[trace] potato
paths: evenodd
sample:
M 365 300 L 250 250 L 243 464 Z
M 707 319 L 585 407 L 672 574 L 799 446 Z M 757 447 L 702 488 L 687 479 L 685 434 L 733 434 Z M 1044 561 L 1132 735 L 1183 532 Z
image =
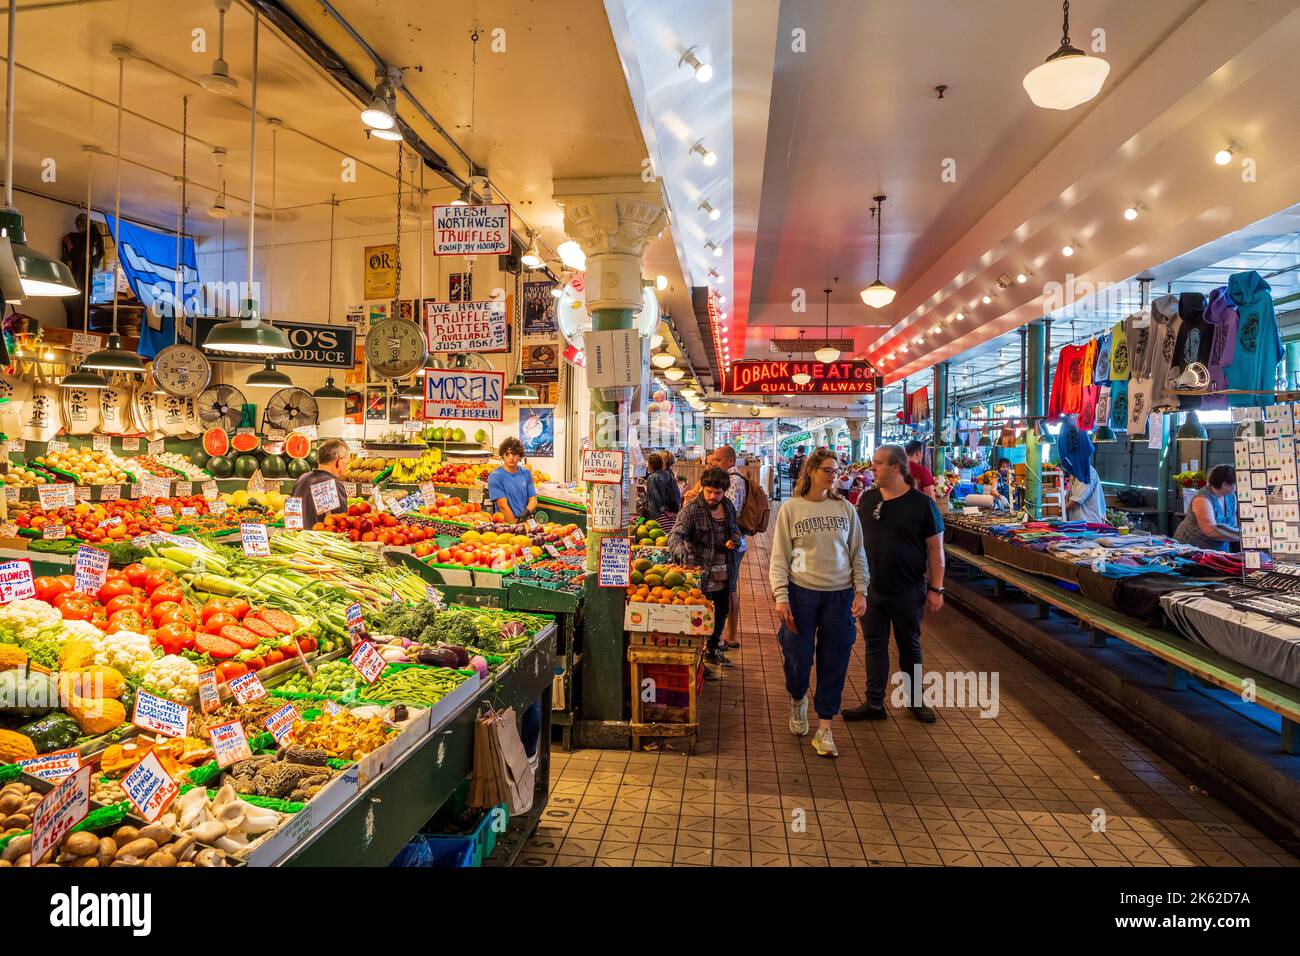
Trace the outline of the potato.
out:
M 110 837 L 103 837 L 99 841 L 96 858 L 100 867 L 107 867 L 114 861 L 117 849 L 117 843 Z
M 158 845 L 156 841 L 148 838 L 137 838 L 124 845 L 120 845 L 114 857 L 115 862 L 130 856 L 143 860 L 158 850 Z
M 5 792 L 0 798 L 0 818 L 8 816 L 17 812 L 23 803 L 22 796 L 14 792 Z
M 139 832 L 136 827 L 128 825 L 123 825 L 116 830 L 112 835 L 113 839 L 121 846 L 133 840 L 137 839 Z
M 161 867 L 174 867 L 178 864 L 173 856 L 165 851 L 160 850 L 150 855 L 145 861 L 144 866 L 152 868 Z
M 147 826 L 139 830 L 138 834 L 138 838 L 150 839 L 160 846 L 169 842 L 173 838 L 173 833 L 165 827 L 160 824 L 155 823 Z
M 99 839 L 91 833 L 84 831 L 79 831 L 70 834 L 64 839 L 62 849 L 67 853 L 73 856 L 81 857 L 94 855 L 99 850 Z
M 30 853 L 24 853 L 18 857 L 14 863 L 14 867 L 28 868 L 32 866 Z
M 1 858 L 12 863 L 19 859 L 20 856 L 27 854 L 30 849 L 31 839 L 31 834 L 21 834 L 13 838 L 7 845 L 0 857 Z
M 26 814 L 13 814 L 5 819 L 3 826 L 7 829 L 26 829 L 31 826 L 32 818 Z
M 94 856 L 86 856 L 77 858 L 69 864 L 70 867 L 87 868 L 97 868 L 101 865 L 98 858 Z

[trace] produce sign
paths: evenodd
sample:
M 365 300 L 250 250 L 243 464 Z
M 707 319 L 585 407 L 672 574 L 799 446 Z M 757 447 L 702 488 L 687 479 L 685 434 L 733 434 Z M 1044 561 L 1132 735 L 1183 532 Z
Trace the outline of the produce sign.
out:
M 122 789 L 144 819 L 153 823 L 179 793 L 179 786 L 166 771 L 155 752 L 151 751 L 121 780 Z
M 144 496 L 158 498 L 167 497 L 170 491 L 170 479 L 158 477 L 153 475 L 146 475 L 140 480 Z
M 294 351 L 288 355 L 276 356 L 276 364 L 346 369 L 354 368 L 356 348 L 355 330 L 352 326 L 336 325 L 322 325 L 277 321 L 276 328 L 287 335 Z M 226 319 L 218 318 L 198 317 L 198 344 L 200 348 L 214 327 Z M 226 362 L 244 362 L 248 359 L 234 354 L 211 353 L 205 351 L 211 361 Z
M 51 509 L 62 507 L 71 507 L 76 505 L 74 487 L 68 484 L 48 484 L 37 486 L 38 499 L 42 508 Z
M 22 768 L 24 773 L 48 781 L 55 782 L 63 780 L 78 770 L 81 766 L 80 752 L 75 747 L 19 761 L 18 765 Z
M 318 514 L 325 514 L 339 508 L 342 503 L 339 499 L 336 483 L 332 479 L 311 484 L 311 492 L 315 509 Z
M 424 418 L 499 422 L 504 420 L 504 372 L 428 369 L 425 376 L 425 393 Z
M 628 587 L 630 583 L 630 565 L 631 543 L 628 537 L 606 537 L 601 540 L 599 574 L 598 582 L 600 587 Z
M 37 806 L 33 817 L 30 850 L 32 862 L 37 862 L 50 850 L 55 847 L 70 830 L 88 815 L 90 807 L 90 784 L 91 766 L 82 768 L 49 793 Z
M 156 696 L 142 690 L 137 693 L 133 723 L 140 728 L 171 737 L 185 737 L 188 730 L 190 711 L 189 707 L 166 698 Z
M 200 672 L 198 679 L 198 687 L 201 713 L 207 714 L 221 706 L 216 668 L 210 668 Z
M 424 305 L 425 329 L 429 353 L 499 352 L 508 350 L 506 304 L 504 299 L 464 302 L 446 302 L 426 301 Z
M 283 742 L 286 737 L 290 737 L 294 723 L 301 718 L 292 704 L 286 704 L 264 720 L 264 724 L 276 739 L 277 743 Z
M 0 604 L 6 604 L 19 599 L 35 597 L 35 592 L 31 562 L 28 558 L 0 563 Z
M 877 371 L 868 361 L 838 361 L 832 363 L 781 361 L 734 361 L 726 372 L 724 394 L 871 394 L 875 392 Z M 797 373 L 812 375 L 812 380 L 804 385 L 793 383 L 792 376 Z
M 482 205 L 433 205 L 433 250 L 435 255 L 466 256 L 488 254 L 509 254 L 511 250 L 511 213 L 509 204 L 486 204 Z
M 109 552 L 82 544 L 77 550 L 74 565 L 74 590 L 82 593 L 95 594 L 104 586 L 109 566 L 110 556 Z
M 286 530 L 303 530 L 303 500 L 298 497 L 291 497 L 285 500 L 285 511 L 284 526 Z
M 361 675 L 367 684 L 373 684 L 384 670 L 386 663 L 375 647 L 373 643 L 366 641 L 358 644 L 348 659 L 353 666 Z
M 234 720 L 229 722 L 209 727 L 209 734 L 212 744 L 215 758 L 219 767 L 224 768 L 238 761 L 253 756 L 241 721 Z
M 247 522 L 240 525 L 242 547 L 245 555 L 251 557 L 262 557 L 269 556 L 270 552 L 266 525 L 258 523 Z
M 228 682 L 228 687 L 238 703 L 249 703 L 267 697 L 267 691 L 256 673 L 251 672 L 246 674 L 230 678 Z

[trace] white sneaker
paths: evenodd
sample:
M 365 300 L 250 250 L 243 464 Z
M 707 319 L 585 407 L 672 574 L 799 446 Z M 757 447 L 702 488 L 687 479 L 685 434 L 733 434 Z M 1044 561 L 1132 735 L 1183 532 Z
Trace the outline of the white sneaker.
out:
M 793 703 L 789 723 L 790 733 L 800 736 L 808 735 L 809 727 L 807 714 L 808 710 L 808 698 L 806 694 L 803 699 Z
M 832 736 L 832 731 L 828 728 L 822 728 L 817 731 L 812 740 L 812 746 L 816 753 L 821 756 L 838 757 L 838 751 Z

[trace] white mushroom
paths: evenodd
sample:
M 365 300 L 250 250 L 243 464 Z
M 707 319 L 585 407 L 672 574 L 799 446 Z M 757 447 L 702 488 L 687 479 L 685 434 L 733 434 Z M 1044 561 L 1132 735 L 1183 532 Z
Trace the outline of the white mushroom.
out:
M 189 831 L 196 839 L 205 843 L 214 843 L 225 836 L 228 830 L 225 824 L 217 820 L 208 820 L 194 827 Z

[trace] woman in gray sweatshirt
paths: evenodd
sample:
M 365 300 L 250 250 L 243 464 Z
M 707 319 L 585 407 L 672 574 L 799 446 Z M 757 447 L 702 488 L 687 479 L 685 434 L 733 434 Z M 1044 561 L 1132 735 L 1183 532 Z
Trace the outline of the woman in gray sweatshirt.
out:
M 791 499 L 780 508 L 775 527 L 769 573 L 769 581 L 782 625 L 778 638 L 783 657 L 786 686 L 793 702 L 789 730 L 799 736 L 808 734 L 808 694 L 810 674 L 815 660 L 818 684 L 813 700 L 820 726 L 811 744 L 819 756 L 838 756 L 830 725 L 840 710 L 841 696 L 856 632 L 854 619 L 864 614 L 868 580 L 861 525 L 855 509 L 835 491 L 836 459 L 832 452 L 819 448 L 805 461 Z

